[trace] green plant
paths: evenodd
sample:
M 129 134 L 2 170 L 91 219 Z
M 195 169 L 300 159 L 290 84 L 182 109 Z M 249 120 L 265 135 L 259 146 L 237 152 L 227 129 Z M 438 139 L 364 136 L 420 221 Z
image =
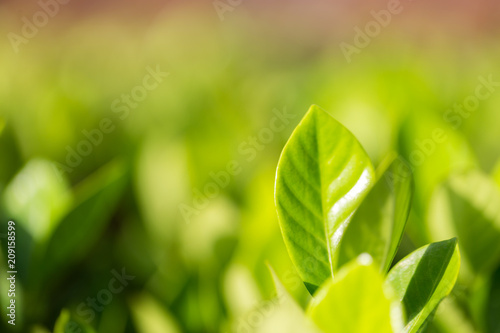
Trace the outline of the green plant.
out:
M 276 173 L 275 201 L 282 233 L 289 254 L 303 282 L 313 297 L 304 316 L 304 320 L 313 322 L 317 330 L 324 332 L 422 332 L 432 318 L 439 304 L 453 289 L 459 273 L 460 255 L 456 238 L 430 244 L 415 251 L 391 267 L 402 238 L 411 207 L 413 183 L 411 170 L 402 160 L 392 157 L 383 162 L 376 171 L 361 145 L 349 131 L 327 113 L 316 106 L 312 106 L 290 137 L 281 155 Z

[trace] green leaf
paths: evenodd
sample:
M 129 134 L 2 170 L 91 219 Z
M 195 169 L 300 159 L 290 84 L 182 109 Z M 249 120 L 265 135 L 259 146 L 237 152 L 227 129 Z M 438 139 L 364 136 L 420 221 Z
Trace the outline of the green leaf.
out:
M 395 292 L 404 305 L 407 313 L 408 321 L 404 332 L 417 332 L 426 325 L 428 320 L 432 317 L 433 313 L 441 301 L 450 293 L 454 286 L 459 273 L 460 259 L 457 238 L 448 240 L 427 245 L 413 252 L 398 263 L 389 273 L 387 277 L 386 283 L 394 288 Z
M 396 159 L 389 166 L 363 201 L 346 229 L 339 248 L 337 266 L 339 267 L 364 253 L 369 253 L 380 266 L 380 270 L 384 273 L 388 271 L 401 241 L 410 210 L 413 190 L 413 184 L 411 170 L 402 160 Z
M 464 274 L 471 271 L 488 273 L 495 269 L 500 261 L 500 190 L 488 176 L 476 171 L 471 171 L 466 173 L 452 177 L 436 191 L 432 199 L 428 217 L 430 231 L 434 239 L 458 237 L 464 258 Z
M 375 333 L 400 332 L 403 328 L 404 321 L 402 308 L 390 285 L 385 284 L 383 277 L 369 255 L 363 254 L 355 261 L 344 266 L 333 279 L 328 280 L 318 291 L 311 302 L 307 312 L 316 324 L 323 332 L 334 333 L 354 332 L 359 333 Z
M 165 307 L 152 296 L 146 293 L 139 294 L 141 295 L 136 296 L 130 300 L 130 309 L 136 332 L 141 333 L 179 333 L 181 331 L 174 317 L 167 311 Z
M 106 226 L 123 191 L 126 180 L 126 174 L 123 162 L 116 161 L 107 165 L 86 180 L 77 190 L 75 207 L 64 217 L 49 240 L 45 251 L 40 254 L 44 258 L 40 262 L 39 270 L 44 272 L 43 276 L 48 276 L 61 269 L 70 262 L 80 259 L 92 246 L 100 236 Z
M 312 292 L 327 279 L 333 275 L 335 265 L 333 255 L 337 249 L 342 235 L 354 212 L 361 202 L 375 178 L 373 168 L 368 156 L 354 136 L 338 122 L 317 106 L 312 106 L 290 137 L 282 153 L 278 164 L 275 189 L 275 201 L 283 237 L 290 256 L 306 286 Z
M 54 328 L 54 333 L 73 333 L 77 332 L 84 333 L 95 333 L 95 330 L 90 326 L 84 323 L 80 320 L 72 317 L 71 313 L 67 309 L 63 309 L 56 322 Z

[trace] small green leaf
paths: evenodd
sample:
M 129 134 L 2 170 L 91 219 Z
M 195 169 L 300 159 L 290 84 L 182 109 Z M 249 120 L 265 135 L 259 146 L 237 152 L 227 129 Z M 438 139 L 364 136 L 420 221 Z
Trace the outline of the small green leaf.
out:
M 458 276 L 460 264 L 460 257 L 457 240 L 457 238 L 452 239 L 427 245 L 413 252 L 401 261 L 389 272 L 386 283 L 394 288 L 395 292 L 404 305 L 407 313 L 408 321 L 404 332 L 418 332 L 421 328 L 425 326 L 439 304 L 452 290 Z
M 316 106 L 312 106 L 290 137 L 281 155 L 277 170 L 275 190 L 275 200 L 282 233 L 290 256 L 306 286 L 312 292 L 334 273 L 333 253 L 337 250 L 341 237 L 354 212 L 375 180 L 374 171 L 368 156 L 354 136 L 327 113 Z
M 54 333 L 73 333 L 77 332 L 84 333 L 95 333 L 95 330 L 93 328 L 77 319 L 72 318 L 71 314 L 68 309 L 63 309 L 55 324 L 54 329 Z
M 400 332 L 403 328 L 404 321 L 402 308 L 390 285 L 385 284 L 383 277 L 369 255 L 363 254 L 357 260 L 344 266 L 333 279 L 328 280 L 318 291 L 307 310 L 308 314 L 322 331 L 328 333 L 342 333 L 346 332 L 367 333 L 381 333 Z
M 181 331 L 174 317 L 169 313 L 165 307 L 152 296 L 146 293 L 143 293 L 131 299 L 130 304 L 130 309 L 136 332 L 143 333 L 179 333 Z
M 434 239 L 458 237 L 464 258 L 465 274 L 471 271 L 488 273 L 495 269 L 500 262 L 500 190 L 488 176 L 476 171 L 471 171 L 466 173 L 452 177 L 441 187 L 433 195 L 429 212 L 429 228 Z
M 369 253 L 380 266 L 381 272 L 387 272 L 393 260 L 400 243 L 410 211 L 413 189 L 411 170 L 402 160 L 396 159 L 389 166 L 363 201 L 346 229 L 339 248 L 337 266 L 339 267 L 364 253 Z

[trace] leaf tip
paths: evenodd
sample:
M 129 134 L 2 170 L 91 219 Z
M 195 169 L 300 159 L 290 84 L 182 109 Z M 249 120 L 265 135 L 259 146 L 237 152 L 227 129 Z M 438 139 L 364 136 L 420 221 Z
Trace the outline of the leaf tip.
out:
M 332 116 L 325 110 L 316 104 L 312 104 L 309 109 L 306 115 L 310 115 L 309 114 L 313 115 L 318 114 L 327 115 L 330 117 Z

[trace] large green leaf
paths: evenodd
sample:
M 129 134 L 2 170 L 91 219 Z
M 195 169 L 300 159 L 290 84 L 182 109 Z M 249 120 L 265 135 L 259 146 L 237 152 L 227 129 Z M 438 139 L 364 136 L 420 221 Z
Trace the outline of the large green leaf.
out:
M 441 187 L 435 193 L 432 199 L 429 214 L 429 228 L 434 239 L 458 237 L 464 258 L 464 274 L 471 271 L 488 273 L 495 269 L 500 260 L 500 190 L 488 176 L 476 171 L 471 171 L 460 175 L 453 176 Z
M 370 255 L 363 254 L 355 261 L 344 266 L 333 279 L 328 280 L 318 291 L 311 302 L 307 312 L 319 328 L 328 333 L 343 333 L 347 332 L 366 333 L 379 333 L 400 332 L 404 326 L 403 313 L 400 302 L 396 298 L 391 286 L 384 283 L 384 278 L 379 272 L 377 265 L 373 264 Z
M 407 313 L 408 321 L 404 332 L 417 332 L 425 327 L 439 304 L 452 290 L 458 276 L 460 264 L 460 257 L 457 239 L 452 239 L 427 245 L 413 252 L 397 264 L 389 273 L 387 277 L 386 283 L 394 288 L 395 292 L 404 305 Z
M 342 234 L 356 209 L 375 179 L 373 168 L 368 156 L 354 136 L 350 132 L 323 110 L 316 106 L 312 106 L 290 137 L 281 155 L 277 170 L 275 190 L 275 199 L 281 228 L 287 249 L 302 279 L 310 291 L 313 291 L 327 279 L 333 275 L 335 266 L 333 254 L 337 249 Z
M 387 272 L 393 260 L 400 243 L 410 211 L 413 189 L 411 170 L 402 160 L 396 159 L 389 166 L 363 201 L 346 229 L 339 248 L 337 263 L 338 267 L 354 259 L 363 253 L 369 253 L 379 265 L 382 272 Z

